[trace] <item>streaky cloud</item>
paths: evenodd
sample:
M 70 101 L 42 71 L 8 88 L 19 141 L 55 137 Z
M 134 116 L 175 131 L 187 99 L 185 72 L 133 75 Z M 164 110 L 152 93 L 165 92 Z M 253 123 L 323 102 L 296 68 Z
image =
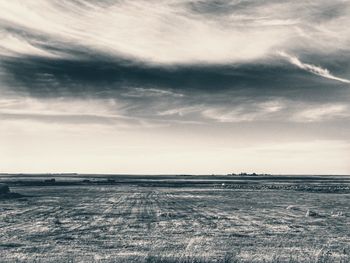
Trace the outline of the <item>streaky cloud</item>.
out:
M 311 64 L 305 63 L 301 61 L 296 57 L 292 55 L 290 55 L 282 51 L 281 51 L 277 53 L 279 54 L 279 55 L 285 58 L 291 63 L 296 66 L 313 74 L 318 75 L 325 78 L 334 80 L 339 81 L 345 83 L 350 83 L 350 80 L 348 79 L 338 77 L 331 74 L 328 69 L 322 68 L 318 66 Z

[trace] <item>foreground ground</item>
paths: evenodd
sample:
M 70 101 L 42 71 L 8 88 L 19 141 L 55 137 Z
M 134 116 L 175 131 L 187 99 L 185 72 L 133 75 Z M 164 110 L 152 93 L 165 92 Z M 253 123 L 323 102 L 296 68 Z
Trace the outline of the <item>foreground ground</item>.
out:
M 301 180 L 248 180 L 226 181 L 212 180 L 208 183 L 186 183 L 186 179 L 174 179 L 171 183 L 162 181 L 117 183 L 101 184 L 62 184 L 56 183 L 45 185 L 14 184 L 10 189 L 27 197 L 0 200 L 0 262 L 265 262 L 326 262 L 350 262 L 350 185 L 348 180 L 339 181 Z

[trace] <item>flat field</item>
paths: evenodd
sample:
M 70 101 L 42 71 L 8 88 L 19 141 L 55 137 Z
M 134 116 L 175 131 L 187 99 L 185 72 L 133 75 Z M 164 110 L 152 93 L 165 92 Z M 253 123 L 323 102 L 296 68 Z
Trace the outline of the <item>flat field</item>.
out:
M 12 192 L 16 192 L 26 196 L 22 198 L 0 200 L 0 262 L 350 262 L 350 178 L 272 178 L 180 177 L 135 179 L 127 177 L 110 179 L 89 176 L 89 179 L 77 178 L 61 178 L 52 183 L 42 183 L 41 178 L 34 177 L 25 181 L 10 177 L 0 179 L 10 186 Z

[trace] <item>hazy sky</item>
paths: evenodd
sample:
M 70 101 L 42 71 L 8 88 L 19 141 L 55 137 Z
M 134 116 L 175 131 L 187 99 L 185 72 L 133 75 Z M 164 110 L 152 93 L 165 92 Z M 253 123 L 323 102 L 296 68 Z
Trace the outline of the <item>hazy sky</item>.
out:
M 167 0 L 0 0 L 0 172 L 72 172 L 95 173 L 228 173 L 235 172 L 331 174 L 350 174 L 350 1 L 311 1 Z

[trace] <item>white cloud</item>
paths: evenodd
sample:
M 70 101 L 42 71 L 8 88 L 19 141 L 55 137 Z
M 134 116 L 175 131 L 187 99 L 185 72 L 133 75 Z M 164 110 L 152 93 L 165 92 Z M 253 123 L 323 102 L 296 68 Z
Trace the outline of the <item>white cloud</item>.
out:
M 210 106 L 202 110 L 202 115 L 207 118 L 220 122 L 228 123 L 245 122 L 260 121 L 273 120 L 279 119 L 279 112 L 286 108 L 286 102 L 277 100 L 268 100 L 263 102 L 248 102 L 244 104 L 222 107 L 224 106 Z
M 259 58 L 266 55 L 270 48 L 280 43 L 285 31 L 273 28 L 256 30 L 248 27 L 243 31 L 233 26 L 226 27 L 217 22 L 207 20 L 191 14 L 181 4 L 172 2 L 134 1 L 119 2 L 107 8 L 101 7 L 98 3 L 82 5 L 66 2 L 64 6 L 57 1 L 49 1 L 41 0 L 24 2 L 19 0 L 7 1 L 1 0 L 0 5 L 0 18 L 13 26 L 20 26 L 46 35 L 67 43 L 77 44 L 105 52 L 132 57 L 156 63 L 191 63 L 197 61 L 212 62 L 235 61 L 244 61 Z M 9 41 L 5 39 L 1 41 Z
M 17 36 L 6 33 L 1 33 L 0 31 L 0 55 L 10 56 L 27 55 L 39 56 L 48 57 L 58 57 L 57 55 L 35 46 L 28 42 L 25 38 L 17 37 Z
M 140 88 L 136 87 L 138 88 L 133 88 L 124 93 L 123 92 L 123 96 L 140 98 L 151 97 L 182 97 L 185 95 L 183 94 L 178 92 L 168 91 L 170 90 L 165 90 L 154 88 L 146 88 L 148 89 L 142 88 Z
M 271 101 L 261 102 L 263 103 L 258 103 L 258 106 L 263 112 L 270 113 L 278 112 L 282 110 L 286 107 L 285 102 L 282 102 L 282 100 L 278 101 L 279 100 L 269 100 Z
M 113 55 L 121 55 L 139 59 L 151 63 L 196 63 L 200 62 L 211 63 L 234 63 L 262 59 L 274 54 L 274 50 L 279 49 L 289 50 L 297 47 L 322 51 L 325 46 L 329 52 L 348 47 L 349 39 L 349 29 L 345 26 L 348 21 L 342 16 L 331 21 L 318 22 L 310 21 L 309 17 L 314 17 L 313 11 L 316 4 L 323 8 L 329 4 L 327 2 L 313 1 L 306 3 L 298 3 L 287 1 L 283 3 L 267 2 L 263 5 L 256 4 L 224 16 L 219 15 L 207 16 L 195 12 L 187 7 L 190 1 L 177 0 L 173 1 L 118 1 L 108 6 L 98 2 L 41 0 L 32 1 L 10 0 L 0 0 L 0 18 L 3 25 L 45 36 L 55 42 L 46 44 L 56 45 L 60 42 L 69 46 L 73 44 Z M 0 47 L 16 54 L 35 54 L 44 52 L 33 43 L 23 38 L 10 37 L 2 37 Z M 341 34 L 333 33 L 336 27 Z M 333 5 L 340 4 L 337 0 Z M 343 7 L 345 13 L 347 8 Z
M 109 125 L 126 124 L 128 123 L 134 127 L 139 126 L 150 126 L 165 125 L 173 123 L 182 123 L 203 124 L 207 120 L 225 123 L 235 123 L 260 121 L 295 122 L 320 122 L 350 118 L 350 106 L 343 103 L 308 103 L 275 98 L 259 102 L 250 101 L 227 105 L 211 104 L 202 102 L 197 104 L 187 100 L 186 97 L 178 96 L 171 93 L 160 93 L 156 89 L 151 91 L 151 96 L 146 104 L 134 105 L 132 95 L 130 100 L 116 99 L 104 99 L 52 98 L 10 97 L 1 97 L 0 102 L 0 118 L 11 119 L 33 119 L 40 121 L 65 122 L 79 118 L 90 123 L 104 121 Z M 171 101 L 167 96 L 172 97 Z
M 188 115 L 192 113 L 196 113 L 200 112 L 203 108 L 202 106 L 198 105 L 196 106 L 182 106 L 174 108 L 167 109 L 158 111 L 157 115 L 158 114 L 160 116 L 178 116 L 182 117 Z
M 291 118 L 293 121 L 300 122 L 318 122 L 328 120 L 343 118 L 349 118 L 350 116 L 350 110 L 348 106 L 343 104 L 326 104 L 326 105 L 306 106 L 302 107 L 305 109 L 297 111 Z
M 113 99 L 74 99 L 62 98 L 40 99 L 28 97 L 20 97 L 4 98 L 0 98 L 0 114 L 27 115 L 57 116 L 58 115 L 62 116 L 77 115 L 91 115 L 103 117 L 121 117 L 122 109 L 122 104 L 117 102 Z
M 247 122 L 257 120 L 260 113 L 258 112 L 245 112 L 244 108 L 238 107 L 233 109 L 229 109 L 220 107 L 215 108 L 211 108 L 207 109 L 202 112 L 203 116 L 209 119 L 212 119 L 219 122 L 229 123 L 242 122 Z
M 311 73 L 325 78 L 339 81 L 345 83 L 350 83 L 350 80 L 338 77 L 335 76 L 330 73 L 328 69 L 321 68 L 321 67 L 310 64 L 304 63 L 300 61 L 297 57 L 290 55 L 284 52 L 278 52 L 278 54 L 287 59 L 288 59 L 288 61 L 294 65 L 295 65 L 301 69 L 302 69 Z

